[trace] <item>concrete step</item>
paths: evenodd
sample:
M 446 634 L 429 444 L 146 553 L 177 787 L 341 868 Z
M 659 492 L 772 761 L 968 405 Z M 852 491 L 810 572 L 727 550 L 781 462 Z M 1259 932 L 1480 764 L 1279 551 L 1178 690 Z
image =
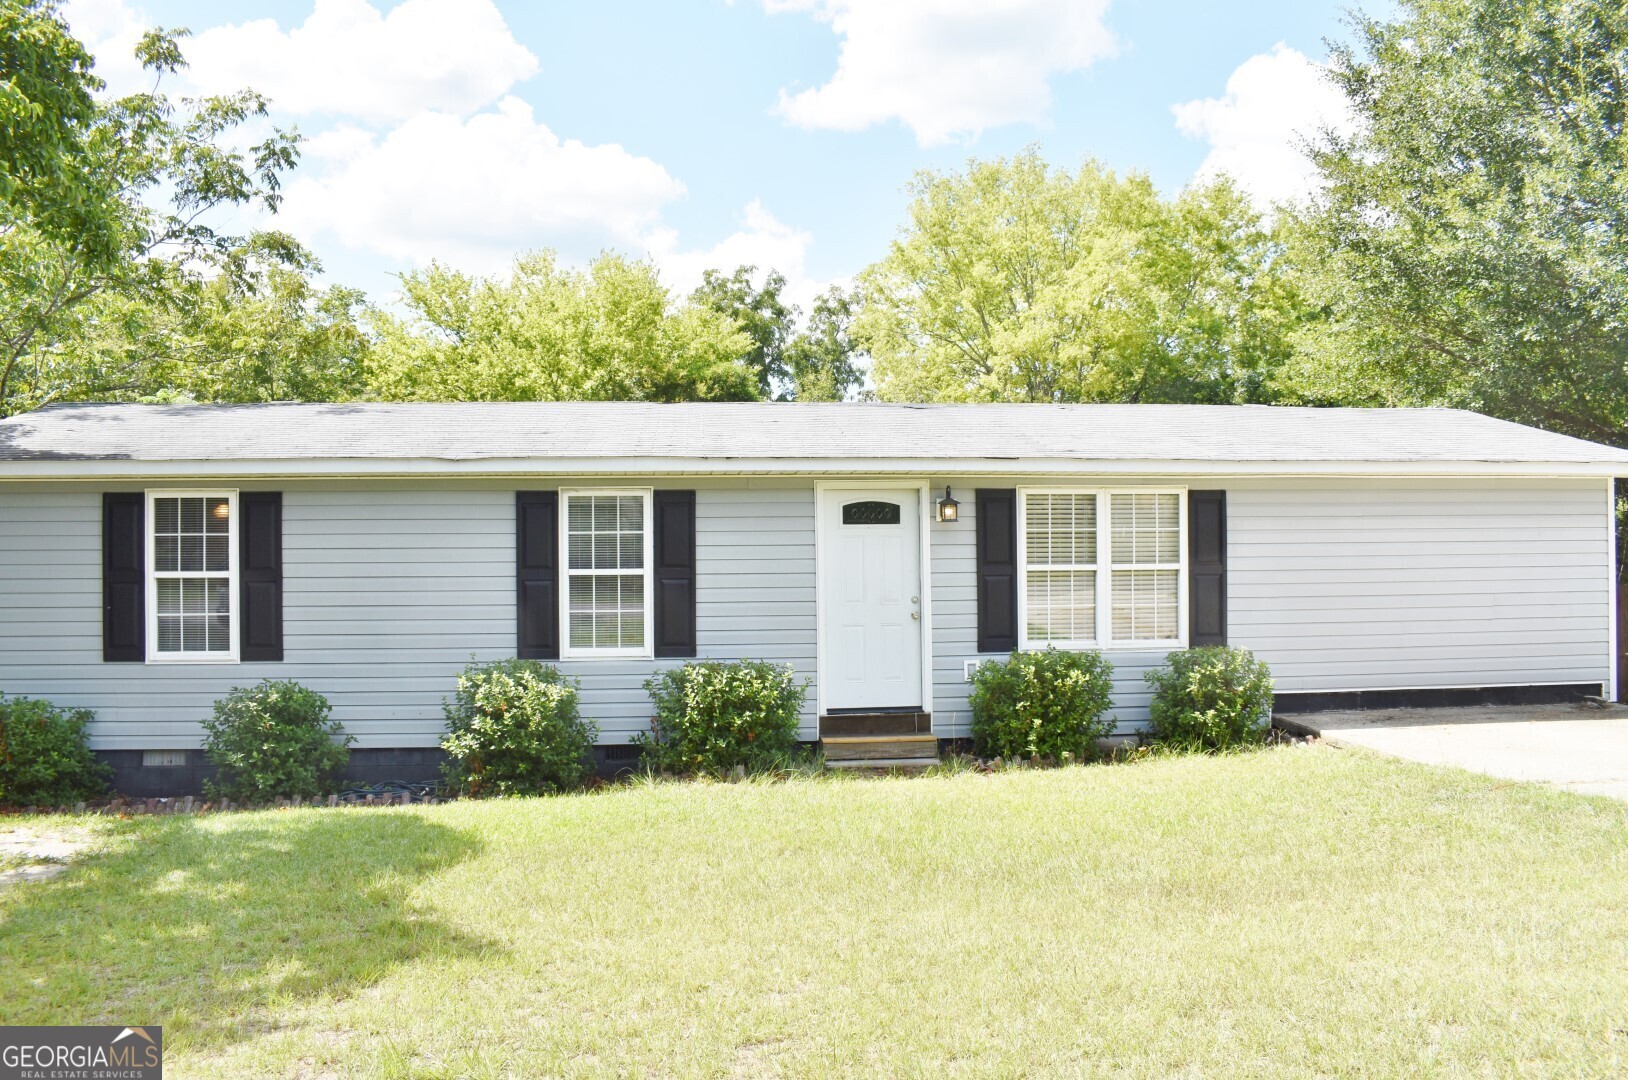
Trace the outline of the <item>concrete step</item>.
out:
M 929 714 L 919 711 L 860 713 L 842 713 L 823 716 L 820 722 L 821 735 L 825 737 L 837 736 L 896 735 L 927 734 L 931 732 L 931 719 Z
M 897 735 L 828 736 L 822 740 L 822 749 L 828 762 L 852 760 L 937 760 L 937 737 L 930 734 Z
M 892 759 L 858 759 L 836 760 L 827 759 L 827 768 L 841 770 L 923 770 L 939 763 L 937 757 L 929 758 L 912 757 Z

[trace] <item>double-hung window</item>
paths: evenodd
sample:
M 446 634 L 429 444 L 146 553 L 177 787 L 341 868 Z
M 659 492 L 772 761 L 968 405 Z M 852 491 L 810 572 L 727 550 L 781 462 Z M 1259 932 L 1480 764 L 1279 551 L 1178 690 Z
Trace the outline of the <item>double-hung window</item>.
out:
M 1115 642 L 1175 642 L 1181 638 L 1182 544 L 1181 495 L 1171 492 L 1114 492 L 1109 494 L 1112 623 L 1108 637 Z
M 146 585 L 148 662 L 183 661 L 236 661 L 239 651 L 236 604 L 237 588 L 237 500 L 236 491 L 157 491 L 147 492 L 148 580 Z
M 1185 638 L 1184 495 L 1179 491 L 1067 490 L 1022 490 L 1020 518 L 1020 614 L 1023 648 L 1179 647 Z
M 1025 632 L 1028 641 L 1038 646 L 1055 645 L 1061 648 L 1087 646 L 1098 640 L 1097 626 L 1098 558 L 1098 497 L 1096 492 L 1026 492 L 1023 515 L 1026 561 L 1026 572 L 1023 589 L 1026 602 Z
M 561 537 L 565 558 L 564 657 L 651 657 L 650 613 L 652 607 L 651 558 L 651 491 L 642 489 L 610 489 L 606 490 L 562 491 Z

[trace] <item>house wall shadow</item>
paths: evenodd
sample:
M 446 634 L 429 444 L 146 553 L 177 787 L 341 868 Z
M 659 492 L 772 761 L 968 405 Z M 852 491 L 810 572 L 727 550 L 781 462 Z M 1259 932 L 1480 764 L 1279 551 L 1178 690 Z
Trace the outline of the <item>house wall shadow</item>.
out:
M 262 1033 L 274 1023 L 276 1002 L 347 997 L 384 979 L 395 967 L 422 959 L 486 953 L 493 946 L 444 924 L 410 896 L 417 881 L 480 853 L 479 840 L 412 810 L 311 810 L 272 814 L 147 818 L 120 823 L 113 848 L 53 881 L 9 890 L 0 902 L 0 1021 L 9 1024 L 161 1024 L 168 1041 L 230 1043 Z

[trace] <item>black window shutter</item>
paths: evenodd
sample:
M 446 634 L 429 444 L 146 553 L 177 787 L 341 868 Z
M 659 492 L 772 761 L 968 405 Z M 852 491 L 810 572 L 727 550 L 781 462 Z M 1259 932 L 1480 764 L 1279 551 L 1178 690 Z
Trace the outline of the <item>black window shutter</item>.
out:
M 240 495 L 239 566 L 240 596 L 240 658 L 245 661 L 280 661 L 284 659 L 283 622 L 282 494 L 278 492 L 248 492 Z
M 560 654 L 559 637 L 558 495 L 555 491 L 517 492 L 517 595 L 518 625 L 517 656 L 526 659 L 558 660 Z
M 1009 652 L 1017 648 L 1017 562 L 1016 545 L 1017 492 L 1010 489 L 978 489 L 975 494 L 975 517 L 977 576 L 977 647 L 979 652 Z
M 696 527 L 694 491 L 656 491 L 653 496 L 654 536 L 654 656 L 659 657 L 695 657 L 697 653 L 696 613 Z
M 145 532 L 144 521 L 145 495 L 139 493 L 103 493 L 103 621 L 105 662 L 141 662 L 145 660 Z
M 1195 491 L 1189 492 L 1189 575 L 1190 643 L 1192 647 L 1225 645 L 1227 641 L 1227 593 L 1226 562 L 1227 544 L 1225 491 Z

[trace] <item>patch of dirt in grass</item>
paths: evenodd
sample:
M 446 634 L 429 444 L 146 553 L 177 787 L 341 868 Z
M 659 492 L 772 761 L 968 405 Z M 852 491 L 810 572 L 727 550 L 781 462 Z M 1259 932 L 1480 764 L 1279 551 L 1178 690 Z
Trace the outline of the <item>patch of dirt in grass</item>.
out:
M 56 826 L 46 827 L 28 825 L 0 828 L 0 887 L 32 881 L 46 880 L 61 874 L 76 857 L 94 844 L 96 838 L 88 828 L 70 826 Z

